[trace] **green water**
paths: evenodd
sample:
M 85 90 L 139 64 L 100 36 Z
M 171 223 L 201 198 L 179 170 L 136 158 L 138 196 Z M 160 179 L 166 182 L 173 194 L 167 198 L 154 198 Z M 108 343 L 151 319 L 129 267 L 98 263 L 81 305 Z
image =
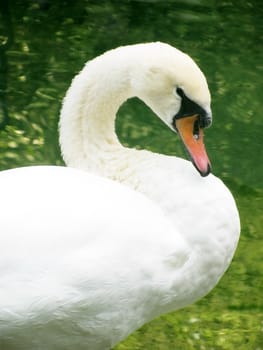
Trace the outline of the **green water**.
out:
M 263 1 L 212 1 L 198 0 L 176 1 L 65 1 L 31 0 L 0 3 L 0 169 L 36 164 L 62 164 L 57 139 L 57 124 L 61 101 L 72 78 L 82 67 L 87 60 L 109 49 L 122 45 L 156 40 L 167 42 L 183 50 L 195 59 L 207 77 L 212 96 L 213 125 L 206 133 L 206 142 L 214 173 L 225 181 L 235 196 L 240 211 L 242 226 L 241 240 L 232 265 L 213 292 L 199 302 L 183 310 L 162 317 L 145 326 L 119 345 L 115 350 L 134 349 L 156 350 L 175 349 L 183 350 L 200 349 L 236 349 L 263 350 L 263 304 L 262 297 L 263 281 L 262 277 L 263 235 L 262 231 L 263 215 L 263 123 L 262 112 L 263 90 L 262 76 L 263 64 Z M 180 142 L 174 133 L 170 132 L 138 99 L 127 102 L 120 110 L 117 121 L 117 128 L 120 139 L 126 145 L 186 157 Z

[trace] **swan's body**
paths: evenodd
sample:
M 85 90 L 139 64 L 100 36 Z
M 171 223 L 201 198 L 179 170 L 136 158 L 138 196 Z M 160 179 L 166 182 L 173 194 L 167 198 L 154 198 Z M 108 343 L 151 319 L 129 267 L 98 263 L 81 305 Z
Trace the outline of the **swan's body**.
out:
M 172 128 L 174 114 L 179 115 L 181 99 L 169 92 L 170 84 L 178 84 L 192 101 L 202 107 L 201 112 L 210 116 L 210 98 L 206 82 L 201 72 L 189 57 L 167 45 L 157 43 L 126 47 L 111 51 L 88 63 L 84 69 L 75 79 L 64 101 L 60 124 L 60 140 L 65 161 L 68 165 L 86 171 L 57 167 L 32 167 L 2 172 L 0 176 L 1 212 L 4 219 L 0 221 L 0 343 L 7 349 L 80 349 L 107 350 L 139 327 L 160 314 L 178 309 L 197 300 L 211 290 L 228 267 L 234 253 L 239 235 L 239 218 L 233 198 L 223 183 L 212 175 L 201 177 L 189 161 L 143 151 L 127 149 L 120 145 L 114 131 L 114 116 L 123 101 L 135 95 L 140 97 Z M 191 143 L 181 134 L 201 175 L 209 173 L 204 150 L 191 151 Z M 181 133 L 181 124 L 175 123 Z

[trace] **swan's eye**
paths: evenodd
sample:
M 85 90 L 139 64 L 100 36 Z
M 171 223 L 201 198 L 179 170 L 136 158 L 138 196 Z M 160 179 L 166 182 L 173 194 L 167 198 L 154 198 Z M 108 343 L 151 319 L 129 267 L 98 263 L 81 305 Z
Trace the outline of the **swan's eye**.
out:
M 185 95 L 183 89 L 182 89 L 178 87 L 176 88 L 176 92 L 182 99 Z

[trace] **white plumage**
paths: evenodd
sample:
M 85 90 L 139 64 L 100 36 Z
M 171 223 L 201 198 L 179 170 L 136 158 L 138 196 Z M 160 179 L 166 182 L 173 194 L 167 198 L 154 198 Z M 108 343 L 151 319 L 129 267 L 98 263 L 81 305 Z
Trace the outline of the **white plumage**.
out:
M 109 349 L 146 322 L 163 313 L 178 309 L 199 299 L 213 288 L 227 268 L 233 256 L 239 236 L 239 217 L 233 198 L 223 183 L 212 175 L 201 177 L 190 162 L 177 158 L 124 148 L 118 141 L 114 128 L 114 117 L 122 102 L 133 96 L 138 96 L 153 109 L 162 120 L 172 128 L 184 100 L 175 92 L 178 85 L 191 100 L 210 116 L 210 96 L 204 76 L 194 62 L 186 55 L 166 44 L 154 43 L 129 46 L 113 50 L 89 62 L 73 82 L 64 100 L 60 123 L 60 140 L 64 159 L 69 167 L 30 167 L 0 172 L 0 275 L 0 347 L 6 350 L 50 349 L 55 350 L 80 349 L 103 350 Z M 205 159 L 204 151 L 191 151 L 191 140 L 189 151 L 201 175 L 207 175 L 204 163 L 197 161 Z

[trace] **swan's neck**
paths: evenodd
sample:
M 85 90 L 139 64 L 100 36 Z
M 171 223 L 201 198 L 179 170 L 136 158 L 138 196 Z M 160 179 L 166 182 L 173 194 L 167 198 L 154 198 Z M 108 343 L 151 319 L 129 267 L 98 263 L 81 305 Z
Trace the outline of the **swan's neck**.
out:
M 137 151 L 123 147 L 118 140 L 115 131 L 115 116 L 120 105 L 127 99 L 135 95 L 131 87 L 130 79 L 134 79 L 135 68 L 140 65 L 139 59 L 130 58 L 130 53 L 128 48 L 112 58 L 111 54 L 103 55 L 88 63 L 78 76 L 74 80 L 65 98 L 60 121 L 60 141 L 64 160 L 68 166 L 90 171 L 125 183 L 145 194 L 159 205 L 180 233 L 196 256 L 201 258 L 197 258 L 191 273 L 202 274 L 204 280 L 198 279 L 196 287 L 192 288 L 190 279 L 189 291 L 193 289 L 201 296 L 205 294 L 217 281 L 229 264 L 235 248 L 238 237 L 238 217 L 234 202 L 224 185 L 211 175 L 207 178 L 201 178 L 192 165 L 188 162 L 181 159 L 157 155 L 146 151 Z M 210 277 L 205 276 L 210 269 L 213 273 Z M 224 208 L 224 203 L 228 203 L 228 207 Z M 215 251 L 218 255 L 215 259 Z
M 61 113 L 60 126 L 60 140 L 63 157 L 67 165 L 91 171 L 111 178 L 114 167 L 116 173 L 116 164 L 117 160 L 124 159 L 129 154 L 131 150 L 125 148 L 120 144 L 115 131 L 115 116 L 121 104 L 126 100 L 132 96 L 130 88 L 130 72 L 132 69 L 131 64 L 122 64 L 130 60 L 121 59 L 122 62 L 108 62 L 107 57 L 102 56 L 90 62 L 89 62 L 74 80 L 65 98 Z

